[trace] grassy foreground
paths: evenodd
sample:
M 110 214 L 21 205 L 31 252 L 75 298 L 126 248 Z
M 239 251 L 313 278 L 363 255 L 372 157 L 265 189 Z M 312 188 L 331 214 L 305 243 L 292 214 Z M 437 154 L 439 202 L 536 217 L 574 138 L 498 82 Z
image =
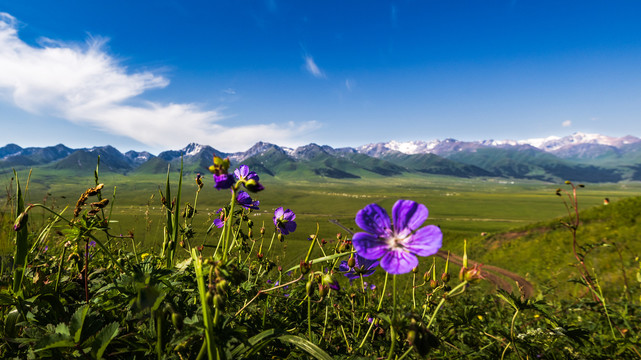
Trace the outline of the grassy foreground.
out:
M 445 178 L 405 178 L 336 182 L 295 182 L 264 178 L 265 190 L 257 194 L 261 210 L 251 211 L 228 208 L 225 227 L 207 232 L 218 210 L 229 202 L 229 191 L 215 191 L 207 178 L 201 190 L 189 175 L 179 187 L 178 174 L 148 179 L 98 175 L 94 178 L 70 177 L 64 182 L 33 176 L 27 191 L 24 174 L 14 179 L 7 193 L 0 234 L 3 245 L 0 293 L 1 332 L 0 358 L 221 359 L 254 358 L 381 359 L 434 358 L 524 359 L 529 358 L 639 358 L 640 278 L 636 244 L 639 199 L 623 199 L 638 192 L 633 184 L 593 186 L 579 193 L 581 208 L 591 208 L 579 214 L 577 260 L 572 252 L 572 229 L 547 220 L 568 214 L 555 194 L 556 186 L 537 183 L 515 184 Z M 422 258 L 417 270 L 403 275 L 388 275 L 378 267 L 372 276 L 348 280 L 338 266 L 352 256 L 349 233 L 326 221 L 336 218 L 350 230 L 361 231 L 353 222 L 356 212 L 374 201 L 389 210 L 398 198 L 411 199 L 430 207 L 429 223 L 439 225 L 444 233 L 444 248 L 464 256 L 463 239 L 469 239 L 467 253 L 471 259 L 503 267 L 525 276 L 537 286 L 537 293 L 529 298 L 514 285 L 511 291 L 496 291 L 484 278 L 492 275 L 470 262 L 462 268 L 437 257 Z M 298 229 L 280 240 L 271 218 L 279 205 L 295 210 Z M 572 225 L 574 211 L 560 220 Z M 608 207 L 598 206 L 606 196 L 613 201 Z M 76 206 L 80 194 L 88 196 L 83 206 Z M 599 253 L 598 246 L 614 251 Z

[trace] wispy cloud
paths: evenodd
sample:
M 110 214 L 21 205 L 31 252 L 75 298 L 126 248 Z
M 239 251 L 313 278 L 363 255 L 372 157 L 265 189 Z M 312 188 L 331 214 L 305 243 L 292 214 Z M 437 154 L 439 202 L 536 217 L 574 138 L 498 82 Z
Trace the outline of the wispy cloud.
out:
M 562 122 L 562 126 L 565 127 L 570 127 L 572 125 L 572 121 L 570 120 L 566 120 Z
M 306 57 L 305 55 L 305 67 L 307 71 L 315 77 L 318 78 L 324 78 L 326 77 L 324 73 L 317 65 L 314 60 L 311 56 L 307 55 Z
M 28 112 L 45 116 L 54 116 L 114 134 L 126 136 L 150 146 L 161 148 L 177 148 L 193 141 L 211 145 L 224 150 L 243 150 L 260 140 L 286 144 L 294 143 L 299 135 L 318 128 L 319 124 L 312 122 L 301 124 L 263 124 L 231 127 L 221 124 L 226 117 L 218 110 L 205 110 L 194 104 L 164 103 L 145 101 L 139 97 L 147 90 L 165 88 L 170 84 L 168 79 L 149 71 L 131 72 L 117 60 L 104 50 L 105 39 L 90 38 L 85 44 L 77 45 L 42 38 L 38 47 L 27 44 L 18 37 L 17 20 L 9 14 L 0 12 L 0 94 L 18 107 Z

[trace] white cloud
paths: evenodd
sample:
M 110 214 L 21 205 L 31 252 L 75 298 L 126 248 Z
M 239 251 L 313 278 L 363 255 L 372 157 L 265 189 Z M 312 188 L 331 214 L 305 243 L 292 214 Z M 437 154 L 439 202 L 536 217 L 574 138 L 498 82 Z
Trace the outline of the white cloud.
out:
M 572 121 L 570 120 L 566 120 L 562 122 L 562 126 L 565 127 L 570 127 L 572 125 Z
M 193 104 L 165 104 L 145 101 L 138 96 L 148 90 L 166 88 L 170 80 L 149 71 L 131 72 L 103 49 L 105 40 L 91 38 L 84 45 L 74 45 L 48 39 L 42 39 L 38 48 L 25 43 L 18 36 L 15 18 L 8 14 L 0 12 L 0 94 L 16 106 L 28 112 L 45 116 L 55 116 L 80 124 L 92 126 L 109 133 L 126 136 L 150 146 L 162 148 L 177 148 L 193 141 L 211 145 L 222 150 L 244 150 L 259 140 L 263 140 L 282 144 L 294 142 L 301 134 L 318 128 L 318 123 L 310 122 L 301 125 L 265 124 L 230 127 L 220 124 L 225 117 L 219 110 L 204 110 Z
M 315 77 L 318 78 L 325 78 L 325 75 L 320 69 L 314 61 L 314 59 L 310 56 L 305 56 L 305 67 L 307 71 Z

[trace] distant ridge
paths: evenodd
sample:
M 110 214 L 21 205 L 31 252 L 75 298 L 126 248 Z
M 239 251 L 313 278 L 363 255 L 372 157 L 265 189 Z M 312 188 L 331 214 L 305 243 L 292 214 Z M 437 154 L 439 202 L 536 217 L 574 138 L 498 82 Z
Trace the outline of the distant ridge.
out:
M 155 156 L 148 152 L 129 151 L 124 154 L 110 145 L 79 149 L 71 149 L 61 144 L 42 148 L 23 148 L 13 143 L 0 148 L 0 172 L 22 167 L 45 167 L 76 172 L 84 172 L 95 167 L 96 159 L 100 155 L 101 171 L 125 174 L 132 173 L 158 174 L 166 172 L 168 166 L 176 170 L 182 161 L 185 172 L 204 172 L 212 163 L 212 156 L 229 157 L 235 167 L 243 162 L 261 174 L 297 179 L 327 178 L 334 179 L 349 179 L 398 176 L 403 174 L 436 175 L 472 178 L 477 177 L 490 178 L 526 179 L 556 182 L 567 180 L 587 182 L 615 182 L 641 179 L 641 139 L 631 136 L 618 138 L 595 134 L 574 133 L 568 136 L 516 141 L 506 140 L 461 141 L 454 139 L 423 141 L 375 143 L 356 147 L 333 148 L 326 145 L 310 144 L 294 149 L 260 141 L 245 152 L 226 153 L 207 145 L 191 143 L 181 150 L 167 150 Z

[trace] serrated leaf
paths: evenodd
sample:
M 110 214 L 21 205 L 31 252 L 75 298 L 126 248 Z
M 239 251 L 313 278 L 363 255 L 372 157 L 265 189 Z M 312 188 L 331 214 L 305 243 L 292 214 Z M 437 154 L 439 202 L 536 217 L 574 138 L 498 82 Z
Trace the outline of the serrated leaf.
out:
M 119 325 L 117 322 L 113 322 L 102 329 L 98 334 L 92 344 L 92 352 L 96 359 L 101 359 L 104 352 L 109 344 L 117 335 L 119 331 Z
M 69 336 L 71 335 L 69 329 L 69 327 L 64 323 L 58 323 L 60 324 L 56 325 L 55 330 L 54 330 L 56 334 L 59 334 Z
M 35 346 L 35 352 L 43 351 L 47 349 L 65 347 L 71 347 L 75 346 L 73 339 L 67 334 L 54 333 L 43 337 Z
M 75 342 L 78 343 L 80 342 L 82 331 L 83 325 L 89 310 L 89 305 L 83 305 L 74 312 L 71 319 L 69 329 L 69 334 L 73 337 Z

